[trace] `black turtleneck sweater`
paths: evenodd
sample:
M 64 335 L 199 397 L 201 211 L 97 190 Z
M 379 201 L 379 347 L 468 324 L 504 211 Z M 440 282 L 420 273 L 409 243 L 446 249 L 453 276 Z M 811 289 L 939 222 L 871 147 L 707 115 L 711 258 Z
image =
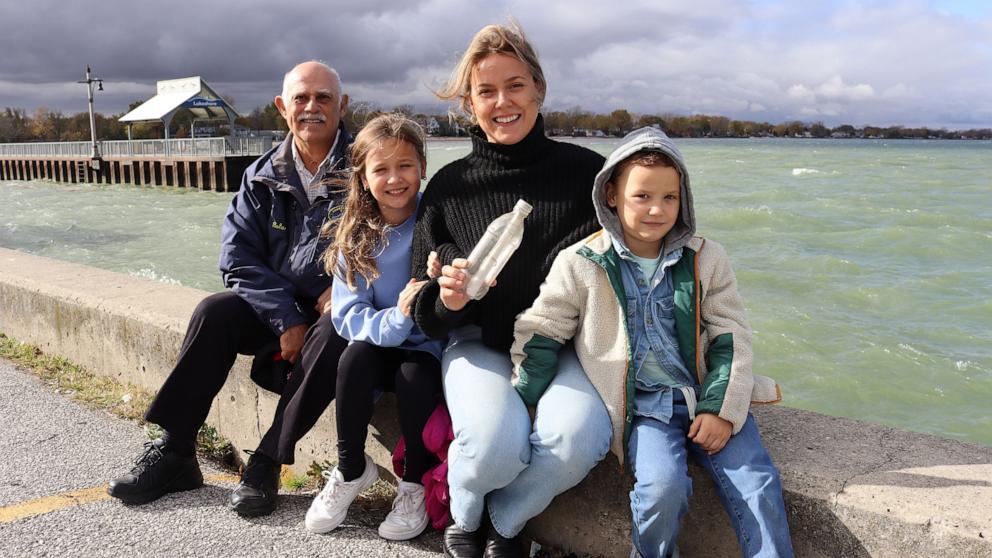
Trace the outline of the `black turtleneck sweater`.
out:
M 544 134 L 543 119 L 540 115 L 532 131 L 518 143 L 509 145 L 491 143 L 477 126 L 470 130 L 473 148 L 469 155 L 445 166 L 432 177 L 420 203 L 413 243 L 412 277 L 425 277 L 427 255 L 435 249 L 445 265 L 459 257 L 466 257 L 494 219 L 511 211 L 519 198 L 534 206 L 526 221 L 522 243 L 497 278 L 497 284 L 481 300 L 469 302 L 463 310 L 455 312 L 446 309 L 440 301 L 440 287 L 435 280 L 428 283 L 418 296 L 413 312 L 416 323 L 427 336 L 440 338 L 456 327 L 473 323 L 481 327 L 483 343 L 494 349 L 508 352 L 513 340 L 513 328 L 515 317 L 533 303 L 557 253 L 600 228 L 590 196 L 594 178 L 603 165 L 605 158 L 581 146 L 549 140 Z

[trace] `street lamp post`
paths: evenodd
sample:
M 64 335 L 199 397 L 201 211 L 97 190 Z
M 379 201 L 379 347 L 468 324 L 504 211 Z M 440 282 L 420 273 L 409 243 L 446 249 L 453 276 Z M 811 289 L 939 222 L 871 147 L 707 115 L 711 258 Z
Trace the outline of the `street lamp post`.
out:
M 94 84 L 98 84 L 98 90 L 103 92 L 103 80 L 100 78 L 93 78 L 91 75 L 91 70 L 89 66 L 86 67 L 86 79 L 76 82 L 87 84 L 89 117 L 91 132 L 91 167 L 95 170 L 99 170 L 101 157 L 96 139 L 96 135 L 95 120 L 93 108 L 93 90 Z

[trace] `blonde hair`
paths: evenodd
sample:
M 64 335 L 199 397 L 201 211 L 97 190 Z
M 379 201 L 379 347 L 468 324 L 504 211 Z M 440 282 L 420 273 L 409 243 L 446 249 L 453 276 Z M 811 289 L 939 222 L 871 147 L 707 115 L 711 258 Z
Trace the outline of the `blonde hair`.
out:
M 449 101 L 458 99 L 460 108 L 474 120 L 475 116 L 471 108 L 471 74 L 477 64 L 491 54 L 504 54 L 518 59 L 527 67 L 533 78 L 538 91 L 537 104 L 542 106 L 547 90 L 547 84 L 535 50 L 526 38 L 523 31 L 516 22 L 511 21 L 509 26 L 494 24 L 488 25 L 475 34 L 451 75 L 446 85 L 435 93 L 440 99 Z
M 336 184 L 345 188 L 347 192 L 343 208 L 337 215 L 332 215 L 322 227 L 321 236 L 333 238 L 322 257 L 326 272 L 346 281 L 350 290 L 356 290 L 356 279 L 360 274 L 369 285 L 380 276 L 375 260 L 385 246 L 387 226 L 381 215 L 377 201 L 363 184 L 362 178 L 366 169 L 366 157 L 386 140 L 393 139 L 403 141 L 413 146 L 422 166 L 426 166 L 425 139 L 424 132 L 420 125 L 399 113 L 380 114 L 368 122 L 356 136 L 354 142 L 349 149 L 349 167 L 347 180 L 337 179 Z M 342 255 L 344 261 L 342 266 L 338 261 Z

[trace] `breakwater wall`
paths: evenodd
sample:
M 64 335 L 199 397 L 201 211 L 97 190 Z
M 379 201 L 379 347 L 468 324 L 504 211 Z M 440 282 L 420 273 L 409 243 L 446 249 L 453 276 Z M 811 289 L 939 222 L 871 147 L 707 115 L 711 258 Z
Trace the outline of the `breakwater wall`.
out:
M 236 191 L 240 184 L 240 177 L 255 157 L 222 157 L 214 159 L 99 159 L 94 167 L 89 159 L 56 158 L 33 157 L 29 158 L 11 158 L 0 158 L 0 180 L 48 180 L 61 183 L 128 184 L 139 186 L 170 186 L 219 191 Z
M 829 557 L 992 556 L 992 448 L 782 407 L 763 407 L 754 409 L 766 444 L 782 474 L 796 556 Z M 149 391 L 157 390 L 170 370 L 193 308 L 207 293 L 0 248 L 0 332 L 86 366 L 90 371 L 135 384 Z M 621 474 L 616 460 L 611 455 L 576 488 L 558 497 L 548 510 L 529 524 L 528 533 L 539 541 L 583 554 L 624 557 L 629 554 L 629 478 Z M 240 449 L 253 449 L 271 419 L 277 399 L 256 389 L 248 378 L 248 358 L 240 358 L 207 420 Z M 695 489 L 680 540 L 683 557 L 740 556 L 733 533 L 709 480 L 699 467 L 690 467 Z M 389 471 L 389 452 L 398 437 L 390 396 L 382 399 L 377 407 L 367 449 L 384 471 Z M 313 461 L 334 460 L 333 406 L 298 447 L 295 467 L 302 471 Z
M 117 141 L 98 141 L 101 158 L 91 158 L 92 148 L 90 142 L 67 142 L 8 144 L 0 144 L 0 180 L 47 180 L 63 183 L 123 184 L 180 187 L 219 191 L 237 191 L 244 171 L 250 163 L 273 145 L 273 138 L 219 138 Z

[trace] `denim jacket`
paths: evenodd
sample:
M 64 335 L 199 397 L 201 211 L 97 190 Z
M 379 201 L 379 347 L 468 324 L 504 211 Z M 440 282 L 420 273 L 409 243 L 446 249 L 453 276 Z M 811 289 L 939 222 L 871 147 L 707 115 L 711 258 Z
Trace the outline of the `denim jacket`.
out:
M 650 282 L 646 282 L 639 265 L 633 259 L 629 250 L 620 242 L 613 240 L 614 248 L 620 257 L 621 276 L 627 300 L 626 315 L 630 333 L 636 382 L 634 414 L 650 417 L 667 423 L 672 415 L 673 388 L 680 389 L 687 398 L 691 398 L 685 391 L 695 391 L 696 383 L 681 358 L 675 330 L 674 301 L 674 289 L 671 274 L 666 271 L 682 257 L 682 248 L 674 250 L 665 256 Z M 645 361 L 652 352 L 660 368 L 670 377 L 667 383 L 642 373 Z

